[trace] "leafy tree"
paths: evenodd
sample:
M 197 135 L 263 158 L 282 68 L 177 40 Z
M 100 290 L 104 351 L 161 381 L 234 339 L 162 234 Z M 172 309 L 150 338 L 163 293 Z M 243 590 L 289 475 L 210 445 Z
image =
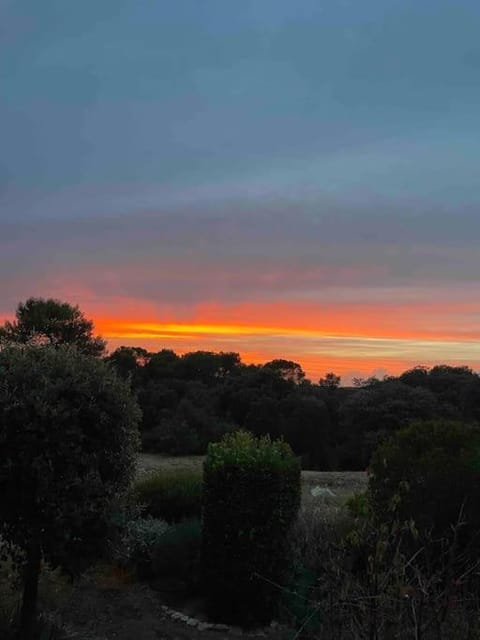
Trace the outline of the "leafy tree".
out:
M 268 435 L 272 438 L 277 438 L 281 436 L 284 430 L 283 425 L 283 417 L 280 411 L 280 407 L 279 402 L 267 396 L 263 396 L 253 402 L 243 424 L 256 436 L 264 436 Z
M 85 318 L 79 307 L 54 299 L 47 299 L 31 297 L 24 303 L 19 303 L 13 322 L 7 321 L 0 329 L 0 344 L 18 343 L 23 344 L 47 344 L 55 346 L 65 344 L 75 345 L 78 350 L 87 355 L 100 356 L 104 354 L 106 347 L 105 341 L 99 337 L 93 335 L 93 322 Z
M 401 381 L 411 386 L 429 389 L 436 397 L 441 409 L 441 414 L 445 417 L 468 419 L 475 417 L 477 413 L 472 393 L 473 389 L 478 388 L 479 376 L 466 366 L 437 365 L 429 370 L 424 367 L 417 367 L 403 373 L 400 377 Z
M 364 468 L 368 465 L 372 452 L 380 442 L 399 429 L 416 420 L 426 420 L 438 416 L 438 404 L 434 395 L 427 389 L 419 388 L 413 388 L 397 379 L 387 379 L 372 383 L 365 387 L 361 387 L 346 399 L 340 409 L 341 431 L 339 435 L 343 451 L 341 455 L 343 468 Z
M 73 574 L 84 567 L 83 562 L 98 555 L 108 513 L 113 501 L 130 485 L 135 470 L 135 453 L 138 442 L 137 424 L 140 416 L 138 407 L 130 394 L 129 387 L 101 360 L 85 356 L 71 347 L 9 346 L 0 351 L 0 493 L 0 535 L 12 552 L 19 549 L 24 553 L 25 570 L 21 625 L 22 640 L 31 640 L 35 621 L 38 579 L 42 557 L 54 566 L 60 566 Z
M 112 364 L 118 374 L 123 378 L 133 380 L 140 367 L 145 365 L 149 360 L 149 353 L 144 349 L 140 347 L 133 347 L 121 346 L 111 353 L 105 360 L 111 364 Z
M 423 366 L 417 366 L 404 372 L 398 377 L 400 381 L 413 387 L 428 387 L 428 368 Z
M 152 380 L 157 381 L 167 379 L 177 378 L 180 360 L 180 358 L 173 350 L 163 349 L 158 352 L 151 354 L 143 369 L 143 378 L 146 384 Z
M 328 372 L 330 373 L 326 373 L 325 377 L 319 380 L 319 386 L 327 390 L 336 390 L 339 386 L 341 381 L 341 377 L 332 372 Z
M 264 368 L 272 370 L 280 374 L 285 380 L 298 384 L 305 379 L 305 374 L 301 366 L 296 362 L 284 359 L 275 359 L 264 364 Z
M 207 384 L 214 384 L 219 378 L 223 378 L 234 372 L 240 366 L 240 356 L 236 353 L 222 352 L 218 353 L 203 351 L 197 351 L 184 354 L 181 359 L 180 372 L 181 378 L 199 380 Z
M 285 419 L 286 427 L 285 438 L 297 456 L 302 456 L 302 467 L 309 469 L 317 469 L 326 470 L 330 468 L 330 438 L 331 428 L 330 415 L 325 402 L 313 396 L 302 397 L 292 396 L 282 404 L 287 411 Z
M 431 533 L 435 539 L 450 535 L 460 516 L 463 523 L 459 542 L 467 543 L 476 538 L 477 550 L 480 521 L 478 506 L 480 495 L 479 479 L 480 463 L 480 431 L 478 427 L 452 421 L 433 420 L 414 423 L 398 432 L 376 450 L 371 460 L 369 483 L 369 493 L 373 511 L 378 520 L 385 522 L 398 518 L 399 522 L 413 520 L 420 534 Z

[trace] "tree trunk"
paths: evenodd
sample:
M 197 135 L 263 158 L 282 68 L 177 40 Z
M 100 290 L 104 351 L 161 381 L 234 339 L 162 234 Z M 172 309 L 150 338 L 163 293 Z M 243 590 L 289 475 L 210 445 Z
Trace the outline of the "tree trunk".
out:
M 23 596 L 20 623 L 20 636 L 22 640 L 33 640 L 35 628 L 38 586 L 41 562 L 41 551 L 40 546 L 37 542 L 33 542 L 28 547 L 26 553 L 26 563 L 24 575 L 24 581 Z

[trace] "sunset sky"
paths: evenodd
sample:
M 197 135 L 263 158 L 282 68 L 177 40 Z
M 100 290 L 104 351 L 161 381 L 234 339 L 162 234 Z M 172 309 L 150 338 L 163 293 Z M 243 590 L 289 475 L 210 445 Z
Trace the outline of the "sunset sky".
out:
M 78 304 L 113 348 L 122 344 L 158 349 L 238 351 L 248 363 L 280 357 L 298 361 L 313 381 L 333 369 L 348 383 L 355 376 L 393 374 L 418 364 L 453 363 L 480 369 L 480 1 L 467 0 L 0 0 L 0 321 L 12 317 L 17 303 L 32 295 L 57 298 Z

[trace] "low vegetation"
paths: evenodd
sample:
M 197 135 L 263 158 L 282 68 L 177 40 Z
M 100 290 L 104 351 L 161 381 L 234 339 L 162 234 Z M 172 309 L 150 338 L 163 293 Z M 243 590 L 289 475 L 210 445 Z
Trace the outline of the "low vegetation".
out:
M 202 473 L 198 471 L 185 469 L 174 471 L 166 471 L 159 469 L 143 477 L 135 483 L 133 491 L 136 501 L 144 506 L 146 514 L 156 518 L 161 518 L 171 523 L 195 517 L 200 518 L 202 490 Z

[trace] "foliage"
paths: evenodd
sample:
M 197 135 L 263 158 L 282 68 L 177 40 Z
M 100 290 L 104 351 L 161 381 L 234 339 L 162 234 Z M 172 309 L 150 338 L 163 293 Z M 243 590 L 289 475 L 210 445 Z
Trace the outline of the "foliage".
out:
M 367 490 L 363 492 L 355 493 L 347 500 L 346 505 L 348 511 L 353 517 L 358 518 L 364 519 L 369 518 L 372 514 L 372 510 L 370 500 L 370 496 Z
M 149 354 L 145 349 L 138 347 L 131 347 L 121 346 L 104 359 L 113 366 L 119 376 L 125 379 L 132 379 L 135 375 L 140 367 L 144 365 L 149 359 Z
M 34 609 L 40 562 L 42 556 L 54 567 L 60 565 L 72 573 L 81 570 L 88 559 L 99 554 L 105 531 L 104 524 L 113 501 L 131 482 L 135 469 L 135 454 L 138 441 L 137 425 L 140 413 L 128 387 L 102 361 L 83 355 L 68 347 L 30 347 L 7 347 L 0 352 L 0 449 L 9 454 L 0 458 L 0 535 L 12 548 L 20 548 L 26 555 L 27 569 L 25 581 L 24 602 L 27 591 L 31 596 L 28 604 Z
M 101 356 L 105 351 L 106 344 L 104 340 L 93 335 L 93 323 L 85 318 L 79 307 L 54 299 L 32 298 L 23 303 L 19 303 L 13 322 L 7 321 L 0 329 L 0 344 L 46 344 L 55 346 L 62 345 L 74 345 L 84 355 Z
M 466 556 L 456 543 L 459 526 L 455 525 L 449 537 L 444 539 L 441 554 L 435 566 L 425 563 L 425 557 L 431 556 L 431 548 L 438 550 L 438 541 L 430 533 L 424 536 L 422 549 L 412 553 L 402 541 L 412 535 L 411 523 L 390 522 L 381 524 L 363 515 L 352 517 L 350 508 L 330 513 L 329 518 L 320 510 L 303 508 L 291 535 L 297 569 L 294 581 L 283 595 L 283 616 L 297 627 L 296 637 L 321 639 L 356 640 L 386 639 L 399 640 L 433 640 L 478 638 L 478 618 L 480 607 L 477 572 L 480 565 L 479 559 Z
M 397 430 L 408 425 L 411 421 L 430 419 L 437 415 L 438 407 L 433 393 L 426 389 L 420 388 L 413 388 L 397 380 L 389 379 L 382 381 L 376 381 L 358 389 L 354 394 L 350 395 L 342 405 L 340 412 L 343 453 L 343 468 L 364 469 L 369 463 L 372 453 L 379 444 Z
M 454 530 L 444 546 L 439 562 L 433 567 L 425 563 L 423 554 L 429 555 L 430 546 L 438 544 L 430 534 L 425 536 L 423 549 L 411 554 L 402 543 L 404 537 L 411 538 L 411 524 L 387 523 L 380 525 L 369 520 L 359 520 L 341 543 L 331 546 L 325 555 L 324 565 L 311 597 L 316 604 L 322 626 L 318 637 L 346 639 L 386 638 L 431 640 L 477 638 L 478 627 L 479 595 L 474 574 L 479 565 L 478 561 L 467 558 L 460 553 L 455 543 L 456 536 Z
M 160 539 L 154 550 L 152 560 L 152 573 L 154 577 L 168 582 L 177 589 L 185 590 L 192 593 L 199 591 L 200 578 L 201 521 L 197 517 L 172 525 Z
M 187 470 L 164 471 L 159 470 L 135 482 L 134 493 L 137 501 L 145 507 L 145 512 L 156 518 L 161 518 L 171 523 L 190 518 L 200 516 L 202 493 L 202 476 L 199 472 Z
M 328 372 L 330 373 L 326 373 L 325 377 L 319 380 L 319 386 L 329 391 L 335 391 L 339 386 L 341 381 L 341 377 L 332 372 Z
M 125 526 L 122 536 L 113 550 L 113 558 L 122 568 L 135 568 L 141 578 L 146 577 L 151 573 L 151 562 L 156 548 L 168 529 L 168 524 L 163 520 L 150 517 L 145 518 L 140 518 L 129 521 Z
M 478 410 L 471 416 L 471 409 L 477 408 L 469 406 L 469 395 L 472 388 L 478 380 L 478 376 L 467 366 L 457 366 L 437 365 L 429 369 L 422 367 L 416 367 L 401 374 L 400 381 L 414 387 L 421 387 L 429 390 L 435 395 L 441 408 L 442 417 L 458 418 L 463 417 L 468 419 L 478 417 Z
M 291 585 L 282 591 L 281 608 L 280 618 L 285 620 L 290 627 L 297 628 L 300 632 L 305 633 L 313 634 L 321 628 L 321 612 L 316 602 L 312 600 L 312 594 L 314 590 L 316 582 L 316 574 L 311 570 L 303 566 L 296 567 L 296 570 Z
M 203 351 L 197 351 L 184 354 L 178 362 L 179 376 L 191 380 L 198 380 L 205 384 L 210 385 L 215 383 L 218 378 L 222 379 L 230 375 L 234 374 L 240 365 L 240 358 L 238 354 L 229 352 L 222 352 L 218 353 Z
M 32 640 L 68 640 L 72 637 L 62 623 L 42 613 L 39 616 L 35 623 Z M 20 622 L 20 609 L 15 609 L 9 612 L 4 612 L 0 613 L 0 637 L 4 640 L 24 640 L 19 634 Z
M 331 420 L 328 408 L 324 401 L 312 395 L 305 395 L 299 398 L 295 397 L 284 401 L 283 406 L 288 426 L 285 430 L 285 436 L 295 454 L 302 457 L 302 467 L 310 469 L 320 469 L 324 470 L 330 468 L 331 448 L 330 436 L 331 430 Z
M 143 450 L 174 455 L 204 454 L 210 442 L 218 441 L 224 434 L 239 429 L 249 430 L 256 436 L 268 435 L 272 438 L 282 437 L 302 459 L 303 466 L 312 469 L 365 469 L 375 448 L 396 431 L 415 421 L 442 418 L 480 422 L 480 376 L 467 367 L 436 366 L 431 368 L 417 367 L 395 377 L 356 379 L 352 387 L 340 386 L 340 376 L 328 371 L 315 385 L 309 381 L 298 363 L 279 357 L 262 365 L 244 365 L 236 353 L 193 352 L 179 356 L 174 351 L 163 349 L 156 353 L 147 353 L 139 347 L 121 347 L 107 358 L 120 374 L 131 381 L 143 413 L 141 428 Z
M 281 585 L 288 583 L 291 560 L 289 549 L 288 532 L 294 522 L 300 503 L 300 465 L 285 441 L 272 441 L 267 437 L 256 439 L 246 431 L 227 435 L 220 443 L 210 444 L 204 467 L 202 558 L 204 581 L 211 615 L 217 619 L 245 624 L 269 621 L 274 613 L 281 593 Z
M 305 373 L 299 364 L 293 361 L 282 359 L 275 359 L 262 365 L 266 368 L 279 373 L 283 379 L 298 384 L 305 378 Z
M 413 520 L 420 533 L 430 531 L 439 538 L 450 532 L 452 526 L 458 522 L 459 517 L 465 522 L 461 534 L 463 540 L 471 539 L 480 527 L 480 516 L 478 510 L 480 487 L 478 482 L 480 469 L 480 430 L 476 427 L 450 421 L 427 421 L 413 424 L 398 433 L 375 452 L 370 466 L 369 491 L 373 512 L 378 520 L 385 522 L 393 518 L 401 522 Z
M 143 448 L 148 451 L 158 453 L 163 453 L 171 455 L 192 455 L 200 453 L 203 448 L 200 443 L 198 434 L 185 418 L 177 414 L 163 418 L 159 424 L 152 429 L 142 434 L 142 440 Z

